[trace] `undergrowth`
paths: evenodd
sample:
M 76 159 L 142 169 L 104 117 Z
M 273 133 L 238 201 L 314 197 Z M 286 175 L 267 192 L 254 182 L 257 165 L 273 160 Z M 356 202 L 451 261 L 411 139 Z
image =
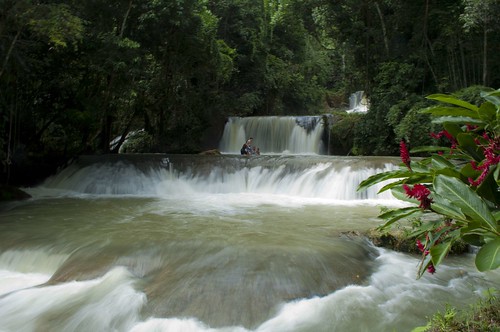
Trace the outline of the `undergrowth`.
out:
M 430 317 L 428 324 L 425 326 L 415 328 L 412 332 L 496 332 L 500 332 L 500 291 L 493 289 L 487 291 L 487 296 L 471 306 L 467 309 L 460 310 L 448 305 L 444 312 L 439 312 Z

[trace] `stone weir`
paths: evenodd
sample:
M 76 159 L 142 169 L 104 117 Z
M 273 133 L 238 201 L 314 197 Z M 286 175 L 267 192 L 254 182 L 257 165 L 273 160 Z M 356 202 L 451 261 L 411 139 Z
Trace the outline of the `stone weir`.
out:
M 72 164 L 83 167 L 99 163 L 109 163 L 111 164 L 120 162 L 130 164 L 140 169 L 173 168 L 178 171 L 184 171 L 188 169 L 192 171 L 201 172 L 209 172 L 214 168 L 222 168 L 228 171 L 236 171 L 246 168 L 260 167 L 270 169 L 285 168 L 291 172 L 298 172 L 303 171 L 319 164 L 328 164 L 330 169 L 338 171 L 347 167 L 350 171 L 356 171 L 370 169 L 383 169 L 391 165 L 397 165 L 399 162 L 399 158 L 386 156 L 378 157 L 360 157 L 338 156 L 314 155 L 269 155 L 251 156 L 229 155 L 204 155 L 182 154 L 110 154 L 108 155 L 84 155 L 75 159 Z

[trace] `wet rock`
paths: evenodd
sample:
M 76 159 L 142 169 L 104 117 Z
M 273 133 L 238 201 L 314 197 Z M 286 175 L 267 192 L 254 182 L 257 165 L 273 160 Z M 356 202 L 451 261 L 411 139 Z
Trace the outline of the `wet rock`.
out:
M 31 198 L 31 197 L 32 196 L 27 193 L 16 187 L 8 185 L 0 185 L 0 201 L 21 200 Z

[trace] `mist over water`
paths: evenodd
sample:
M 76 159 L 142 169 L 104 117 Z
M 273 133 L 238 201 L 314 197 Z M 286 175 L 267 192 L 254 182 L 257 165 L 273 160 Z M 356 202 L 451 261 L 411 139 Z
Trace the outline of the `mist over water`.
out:
M 475 270 L 472 257 L 449 258 L 436 274 L 416 280 L 417 257 L 376 248 L 363 237 L 353 236 L 351 231 L 363 231 L 378 225 L 379 206 L 400 204 L 388 195 L 377 196 L 376 190 L 363 193 L 355 192 L 359 182 L 372 174 L 393 168 L 395 161 L 389 158 L 341 158 L 325 156 L 262 156 L 255 158 L 236 156 L 179 156 L 149 155 L 84 157 L 38 187 L 25 189 L 35 197 L 29 201 L 0 204 L 0 331 L 344 331 L 407 331 L 416 326 L 425 324 L 425 317 L 449 303 L 466 306 L 500 280 L 498 272 L 480 273 Z

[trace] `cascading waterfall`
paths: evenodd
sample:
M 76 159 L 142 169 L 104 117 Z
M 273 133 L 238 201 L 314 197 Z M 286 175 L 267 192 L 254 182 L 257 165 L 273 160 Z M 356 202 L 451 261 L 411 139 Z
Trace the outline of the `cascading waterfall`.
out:
M 366 158 L 307 155 L 217 156 L 152 154 L 133 155 L 84 156 L 39 186 L 25 189 L 34 197 L 24 202 L 0 203 L 0 332 L 62 331 L 69 332 L 117 331 L 122 332 L 176 331 L 197 332 L 307 332 L 353 331 L 362 332 L 408 331 L 418 325 L 425 325 L 426 318 L 449 303 L 465 307 L 499 281 L 500 271 L 481 273 L 474 269 L 473 257 L 448 257 L 435 274 L 414 280 L 419 257 L 374 247 L 364 236 L 352 236 L 379 225 L 379 207 L 400 204 L 388 194 L 377 195 L 378 188 L 362 193 L 355 191 L 358 184 L 372 174 L 393 169 L 397 159 L 388 157 Z
M 329 117 L 325 116 L 280 116 L 258 117 L 230 117 L 225 126 L 222 138 L 219 145 L 220 152 L 230 154 L 239 154 L 241 146 L 250 137 L 254 137 L 254 145 L 259 147 L 263 154 L 327 154 L 327 144 L 325 144 L 325 133 L 327 133 Z
M 114 159 L 112 156 L 106 162 L 92 163 L 93 156 L 87 160 L 83 157 L 81 163 L 70 166 L 57 176 L 49 179 L 45 182 L 44 187 L 78 193 L 100 195 L 124 195 L 163 196 L 187 194 L 220 194 L 243 193 L 278 195 L 286 195 L 305 198 L 343 201 L 370 200 L 394 200 L 389 192 L 377 194 L 382 185 L 371 188 L 363 192 L 357 192 L 356 187 L 365 179 L 379 172 L 394 169 L 394 158 L 372 158 L 371 163 L 359 158 L 316 156 L 263 156 L 250 158 L 238 156 L 175 156 L 163 157 L 151 155 L 139 162 L 130 156 L 122 155 Z

